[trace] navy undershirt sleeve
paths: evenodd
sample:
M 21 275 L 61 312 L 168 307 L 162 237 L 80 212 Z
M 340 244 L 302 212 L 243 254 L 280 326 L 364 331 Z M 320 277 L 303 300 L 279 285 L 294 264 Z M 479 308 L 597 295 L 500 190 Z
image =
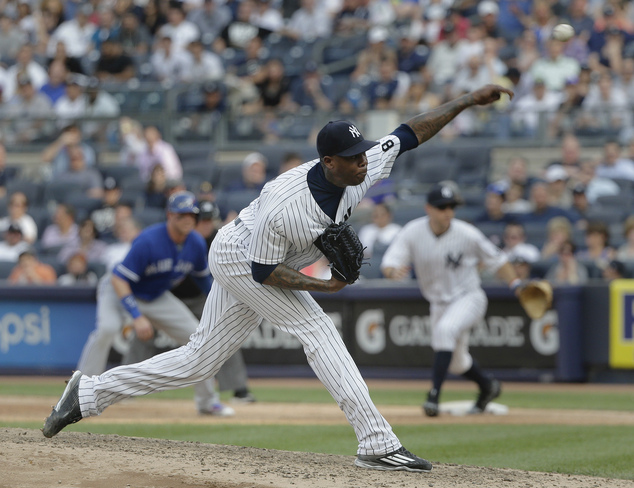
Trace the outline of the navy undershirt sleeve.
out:
M 412 128 L 406 124 L 402 124 L 390 134 L 397 136 L 401 142 L 398 157 L 404 152 L 416 148 L 419 144 L 418 139 Z
M 273 265 L 266 265 L 254 262 L 251 263 L 252 276 L 255 281 L 261 284 L 266 280 L 278 265 L 277 264 Z

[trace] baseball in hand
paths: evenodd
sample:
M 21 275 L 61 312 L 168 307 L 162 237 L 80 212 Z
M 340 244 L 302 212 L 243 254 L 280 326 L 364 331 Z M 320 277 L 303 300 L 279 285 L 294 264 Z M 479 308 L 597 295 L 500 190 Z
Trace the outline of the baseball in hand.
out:
M 575 34 L 574 29 L 571 25 L 567 24 L 557 24 L 553 29 L 552 33 L 552 37 L 558 41 L 565 42 L 572 38 Z

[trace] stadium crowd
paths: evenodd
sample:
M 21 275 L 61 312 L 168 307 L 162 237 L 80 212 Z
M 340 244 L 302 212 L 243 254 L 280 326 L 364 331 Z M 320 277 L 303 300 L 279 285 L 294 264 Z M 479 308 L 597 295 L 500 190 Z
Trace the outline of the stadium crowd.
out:
M 162 0 L 0 0 L 0 194 L 2 205 L 0 260 L 10 264 L 2 275 L 18 283 L 51 281 L 92 283 L 108 266 L 111 246 L 125 246 L 138 228 L 163 219 L 166 199 L 171 192 L 186 187 L 214 204 L 213 221 L 220 226 L 256 196 L 266 181 L 305 159 L 306 155 L 279 151 L 271 155 L 251 153 L 234 169 L 215 167 L 207 156 L 190 158 L 163 136 L 161 124 L 174 122 L 182 141 L 208 140 L 222 117 L 230 119 L 235 133 L 263 143 L 263 149 L 292 138 L 310 142 L 313 131 L 335 115 L 353 119 L 375 109 L 417 114 L 489 82 L 514 89 L 513 101 L 500 101 L 491 109 L 473 109 L 462 113 L 438 135 L 442 141 L 478 136 L 507 140 L 541 137 L 560 145 L 562 157 L 537 171 L 521 156 L 508 161 L 508 174 L 500 181 L 489 181 L 489 160 L 466 179 L 474 151 L 460 154 L 449 145 L 425 159 L 445 172 L 424 175 L 411 157 L 391 180 L 371 191 L 364 216 L 356 222 L 368 245 L 368 259 L 377 261 L 399 226 L 423 211 L 420 200 L 404 206 L 403 194 L 423 195 L 426 184 L 450 178 L 458 182 L 466 204 L 457 209 L 457 217 L 473 222 L 509 253 L 526 274 L 546 276 L 560 283 L 580 283 L 588 279 L 630 275 L 634 252 L 634 139 L 631 101 L 634 97 L 634 12 L 631 2 L 576 0 L 387 1 L 383 0 L 192 0 L 183 2 Z M 144 126 L 135 117 L 149 99 L 129 105 L 144 83 L 161 84 L 154 96 L 176 89 L 176 120 Z M 42 181 L 28 181 L 10 160 L 11 147 L 22 144 L 42 145 Z M 100 165 L 99 142 L 115 141 L 120 150 L 120 165 Z M 550 37 L 554 25 L 565 21 L 575 28 L 575 38 L 564 43 Z M 599 136 L 604 142 L 601 157 L 587 157 L 579 140 Z M 412 168 L 420 187 L 404 181 Z M 363 267 L 369 278 L 380 266 Z

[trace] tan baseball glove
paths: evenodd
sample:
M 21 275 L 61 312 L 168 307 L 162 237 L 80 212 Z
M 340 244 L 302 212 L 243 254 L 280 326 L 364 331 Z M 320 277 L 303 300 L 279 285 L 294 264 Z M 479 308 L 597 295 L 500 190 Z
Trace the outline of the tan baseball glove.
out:
M 545 280 L 532 280 L 521 286 L 517 294 L 520 303 L 528 315 L 532 319 L 540 319 L 552 305 L 553 291 L 551 284 Z

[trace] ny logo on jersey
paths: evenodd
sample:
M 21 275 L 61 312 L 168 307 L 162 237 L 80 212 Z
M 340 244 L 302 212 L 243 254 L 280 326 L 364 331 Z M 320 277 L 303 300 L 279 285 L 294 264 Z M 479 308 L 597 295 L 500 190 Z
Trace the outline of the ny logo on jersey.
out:
M 461 264 L 462 259 L 464 254 L 460 253 L 455 257 L 450 254 L 447 254 L 446 257 L 446 263 L 445 263 L 447 268 L 457 269 Z
M 361 137 L 361 133 L 360 132 L 354 125 L 350 125 L 349 128 L 350 133 L 355 137 Z

